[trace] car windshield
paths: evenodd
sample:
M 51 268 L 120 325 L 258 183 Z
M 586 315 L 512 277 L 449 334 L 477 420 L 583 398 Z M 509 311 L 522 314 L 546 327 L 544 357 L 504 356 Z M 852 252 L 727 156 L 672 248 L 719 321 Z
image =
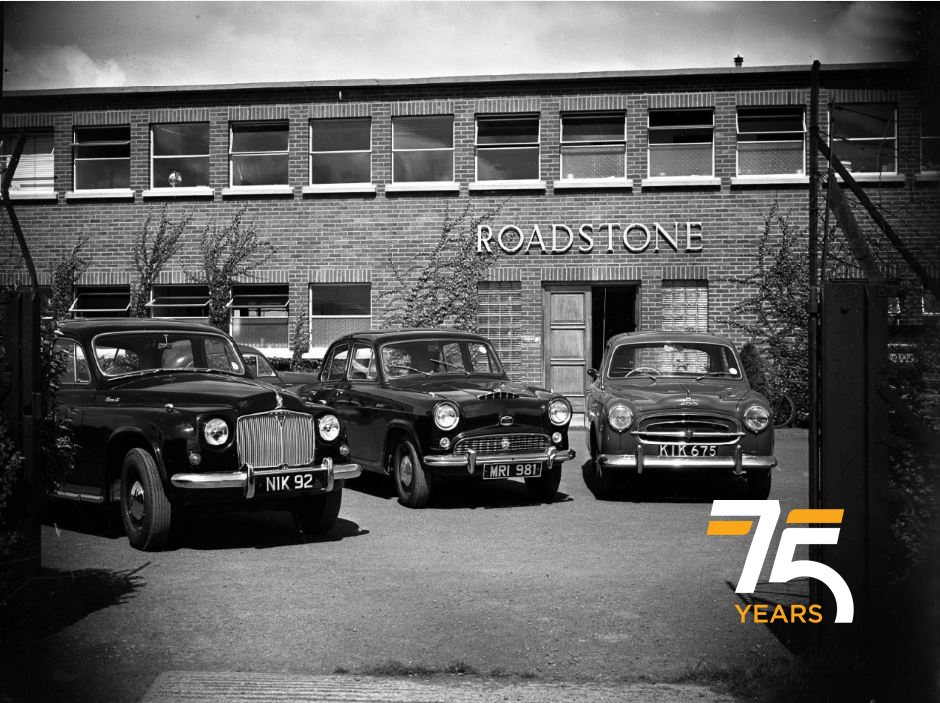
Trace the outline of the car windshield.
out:
M 208 370 L 240 375 L 245 375 L 245 368 L 233 344 L 224 336 L 194 332 L 148 330 L 100 334 L 93 341 L 93 351 L 96 363 L 105 376 L 113 377 L 164 370 Z
M 741 378 L 741 370 L 733 349 L 723 344 L 695 342 L 649 342 L 621 344 L 612 351 L 606 373 L 609 379 L 674 377 L 693 378 L 699 380 L 710 377 Z
M 397 378 L 415 375 L 458 374 L 467 375 L 474 374 L 503 375 L 503 370 L 496 354 L 489 345 L 475 340 L 465 340 L 449 339 L 426 339 L 395 342 L 384 345 L 381 350 L 381 358 L 386 378 Z

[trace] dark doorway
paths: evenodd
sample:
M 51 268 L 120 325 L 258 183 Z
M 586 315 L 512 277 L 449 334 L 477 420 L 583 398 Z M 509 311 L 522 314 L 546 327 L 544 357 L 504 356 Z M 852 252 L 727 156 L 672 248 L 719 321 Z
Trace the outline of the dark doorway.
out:
M 614 335 L 625 332 L 632 332 L 636 330 L 637 295 L 638 285 L 611 285 L 609 286 L 591 286 L 591 313 L 591 366 L 596 369 L 600 365 L 606 343 Z

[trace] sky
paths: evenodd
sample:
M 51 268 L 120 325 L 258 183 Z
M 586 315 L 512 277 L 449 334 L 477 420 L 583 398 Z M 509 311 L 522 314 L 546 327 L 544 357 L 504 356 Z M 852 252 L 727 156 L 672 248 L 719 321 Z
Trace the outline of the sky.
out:
M 844 63 L 909 60 L 914 57 L 923 27 L 915 2 L 619 2 L 567 1 L 537 2 L 441 1 L 430 2 L 312 1 L 304 2 L 4 2 L 3 90 L 22 90 L 95 87 L 127 87 L 319 81 L 732 67 L 735 55 L 742 55 L 745 67 Z

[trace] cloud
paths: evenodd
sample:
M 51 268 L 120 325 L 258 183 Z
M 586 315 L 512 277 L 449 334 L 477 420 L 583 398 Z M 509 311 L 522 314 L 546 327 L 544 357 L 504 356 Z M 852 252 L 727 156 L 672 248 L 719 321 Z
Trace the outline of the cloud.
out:
M 128 77 L 116 60 L 109 58 L 98 62 L 76 45 L 53 46 L 41 45 L 32 47 L 26 52 L 19 51 L 14 45 L 6 44 L 4 60 L 5 65 L 4 90 L 118 86 L 128 85 Z

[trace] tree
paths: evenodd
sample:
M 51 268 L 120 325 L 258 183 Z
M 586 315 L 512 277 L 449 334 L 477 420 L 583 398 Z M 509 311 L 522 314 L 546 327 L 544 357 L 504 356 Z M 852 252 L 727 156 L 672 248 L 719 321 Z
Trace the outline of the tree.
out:
M 254 270 L 272 257 L 276 250 L 270 241 L 262 238 L 254 222 L 245 219 L 245 209 L 239 209 L 226 226 L 219 227 L 215 221 L 207 225 L 203 231 L 200 242 L 203 270 L 195 277 L 206 282 L 209 289 L 209 323 L 225 332 L 229 331 L 229 304 L 234 283 L 241 278 L 252 276 Z
M 163 206 L 155 233 L 151 239 L 151 224 L 154 212 L 149 211 L 138 236 L 134 243 L 133 254 L 133 261 L 137 274 L 137 282 L 131 286 L 129 316 L 134 317 L 148 317 L 147 304 L 150 300 L 153 287 L 163 269 L 170 259 L 178 253 L 182 234 L 192 218 L 192 213 L 183 215 L 179 221 L 174 222 L 169 219 L 166 206 Z
M 403 269 L 395 263 L 389 250 L 387 256 L 394 278 L 394 287 L 383 295 L 387 306 L 384 322 L 389 327 L 433 327 L 448 325 L 460 330 L 475 331 L 477 326 L 478 287 L 495 258 L 495 254 L 477 252 L 476 235 L 478 226 L 494 218 L 502 208 L 501 204 L 479 216 L 474 215 L 471 204 L 467 204 L 458 216 L 451 220 L 449 208 L 444 214 L 438 238 L 433 248 L 426 258 L 411 259 Z

